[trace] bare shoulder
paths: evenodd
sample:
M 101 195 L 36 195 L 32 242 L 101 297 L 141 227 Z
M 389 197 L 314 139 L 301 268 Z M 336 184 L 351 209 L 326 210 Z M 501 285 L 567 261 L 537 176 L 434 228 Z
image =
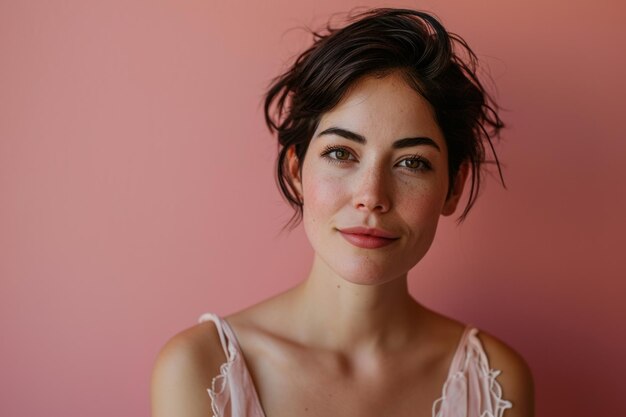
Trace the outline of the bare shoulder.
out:
M 226 360 L 215 325 L 211 322 L 203 322 L 180 332 L 171 338 L 161 349 L 154 364 L 151 382 L 152 417 L 196 417 L 211 415 L 211 405 L 207 390 L 211 385 L 213 377 L 219 374 L 220 365 Z
M 497 379 L 502 389 L 503 398 L 509 401 L 513 404 L 512 408 L 506 411 L 506 417 L 530 417 L 534 416 L 534 382 L 531 370 L 527 363 L 521 355 L 512 348 L 500 340 L 486 332 L 479 331 L 478 336 L 482 344 L 489 361 L 490 368 L 500 370 L 501 372 Z

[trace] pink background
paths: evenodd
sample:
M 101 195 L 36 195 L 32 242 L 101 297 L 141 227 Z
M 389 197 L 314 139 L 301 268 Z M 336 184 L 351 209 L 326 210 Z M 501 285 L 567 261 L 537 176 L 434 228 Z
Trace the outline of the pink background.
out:
M 412 271 L 411 290 L 424 304 L 498 335 L 528 358 L 536 379 L 538 416 L 626 415 L 623 388 L 626 349 L 625 186 L 624 73 L 625 6 L 619 1 L 574 2 L 569 0 L 359 2 L 346 0 L 249 2 L 149 0 L 72 1 L 1 1 L 0 11 L 0 416 L 149 416 L 149 378 L 154 356 L 169 336 L 190 325 L 206 310 L 226 315 L 297 283 L 309 269 L 312 254 L 301 227 L 289 235 L 278 232 L 291 213 L 274 186 L 273 169 L 276 145 L 262 122 L 261 99 L 266 85 L 311 39 L 304 31 L 290 28 L 307 25 L 317 28 L 332 14 L 363 5 L 409 6 L 434 11 L 450 29 L 463 35 L 492 71 L 509 128 L 499 149 L 504 165 L 508 191 L 491 178 L 468 221 L 459 227 L 446 218 L 429 256 Z

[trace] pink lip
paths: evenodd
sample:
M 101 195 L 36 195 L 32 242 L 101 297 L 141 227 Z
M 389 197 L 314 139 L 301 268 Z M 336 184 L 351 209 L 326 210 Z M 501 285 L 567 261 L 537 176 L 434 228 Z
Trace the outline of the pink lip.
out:
M 347 241 L 360 248 L 374 249 L 386 246 L 398 239 L 390 233 L 380 229 L 376 229 L 360 227 L 348 228 L 339 230 L 341 234 Z

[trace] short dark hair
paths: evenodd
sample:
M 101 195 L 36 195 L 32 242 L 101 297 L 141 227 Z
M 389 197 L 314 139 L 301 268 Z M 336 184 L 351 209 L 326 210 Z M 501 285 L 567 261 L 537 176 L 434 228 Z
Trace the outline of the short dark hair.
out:
M 485 142 L 490 147 L 503 184 L 502 172 L 492 142 L 504 125 L 497 112 L 498 106 L 484 89 L 477 76 L 477 57 L 462 38 L 447 31 L 439 21 L 429 13 L 406 9 L 379 8 L 362 12 L 349 19 L 350 23 L 342 28 L 332 28 L 329 23 L 324 34 L 312 31 L 315 43 L 301 54 L 287 71 L 272 80 L 265 96 L 264 110 L 266 123 L 271 133 L 277 132 L 279 151 L 276 163 L 276 179 L 282 195 L 296 211 L 288 224 L 295 227 L 302 218 L 302 203 L 293 185 L 286 163 L 287 149 L 293 145 L 301 168 L 311 139 L 323 114 L 333 109 L 355 82 L 365 76 L 382 77 L 394 71 L 400 71 L 406 82 L 430 103 L 448 148 L 449 193 L 462 163 L 468 162 L 471 170 L 469 198 L 459 221 L 465 218 L 477 198 L 481 180 L 481 168 L 485 161 Z

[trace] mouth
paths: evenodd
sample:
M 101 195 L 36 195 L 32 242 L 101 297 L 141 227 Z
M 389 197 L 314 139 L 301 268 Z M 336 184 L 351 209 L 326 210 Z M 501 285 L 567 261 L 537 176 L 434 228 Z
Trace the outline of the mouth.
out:
M 375 249 L 387 246 L 393 243 L 400 238 L 396 237 L 387 237 L 365 233 L 357 233 L 353 232 L 348 229 L 339 230 L 339 231 L 344 239 L 353 245 L 360 248 L 369 249 Z

